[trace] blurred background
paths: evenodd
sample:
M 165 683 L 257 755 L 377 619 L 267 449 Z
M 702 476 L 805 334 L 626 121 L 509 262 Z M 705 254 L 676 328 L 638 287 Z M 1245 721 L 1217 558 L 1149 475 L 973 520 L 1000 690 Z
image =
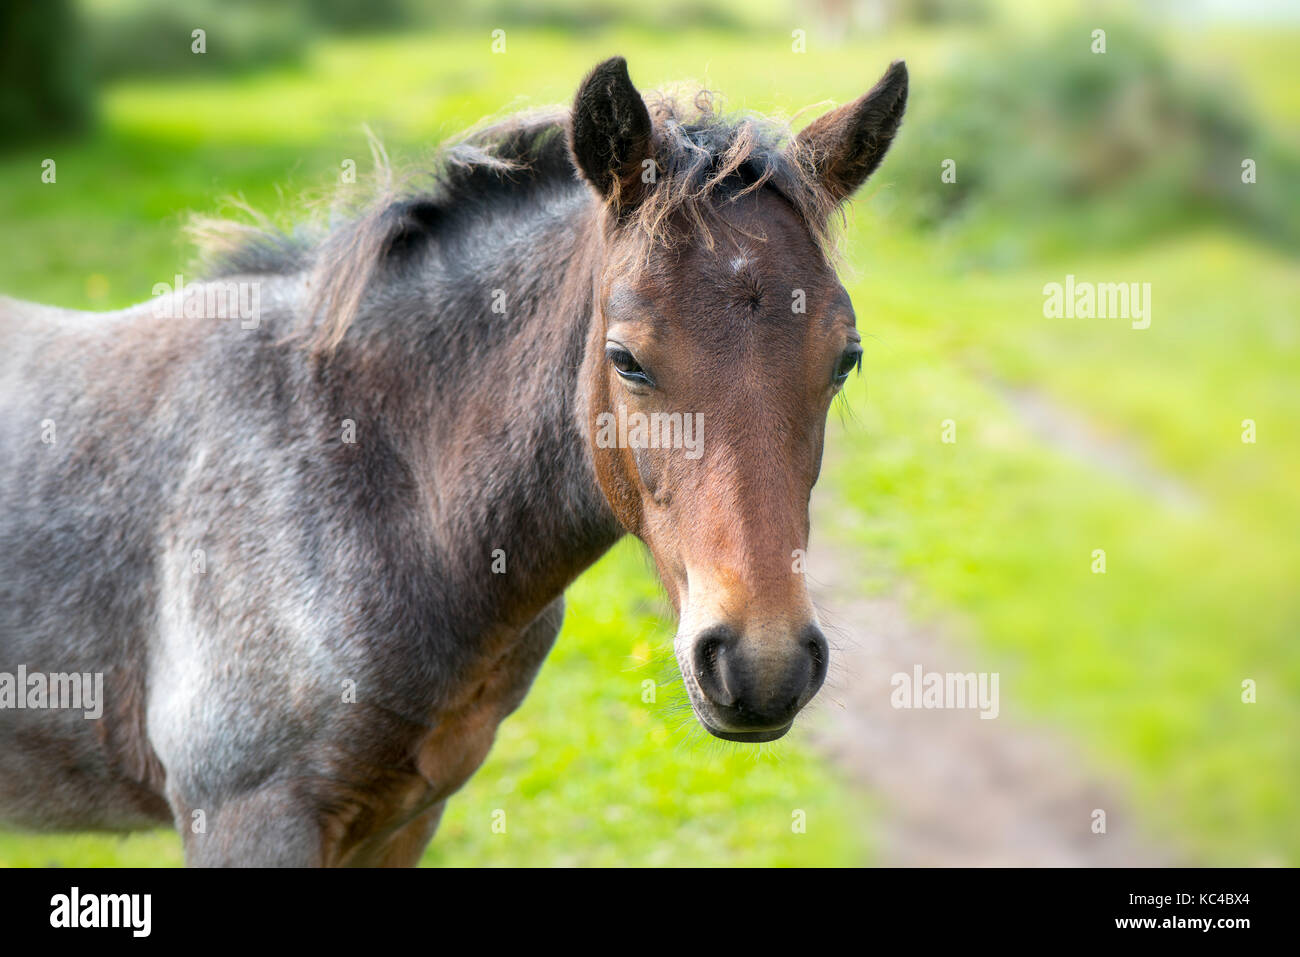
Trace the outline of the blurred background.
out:
M 490 114 L 567 100 L 597 60 L 621 52 L 642 89 L 688 79 L 722 92 L 730 109 L 785 113 L 799 124 L 866 91 L 892 59 L 906 58 L 913 78 L 907 120 L 883 167 L 852 204 L 844 237 L 846 274 L 867 348 L 863 370 L 834 412 L 815 509 L 810 576 L 836 654 L 830 684 L 787 739 L 757 748 L 725 745 L 703 734 L 689 714 L 671 656 L 672 616 L 638 542 L 624 542 L 572 588 L 565 630 L 524 707 L 503 725 L 493 754 L 451 805 L 424 862 L 435 865 L 1300 864 L 1300 434 L 1300 61 L 1300 8 L 1285 2 L 1034 3 L 1029 0 L 723 0 L 622 5 L 609 0 L 465 3 L 321 0 L 21 0 L 0 6 L 0 294 L 89 310 L 124 307 L 194 264 L 182 230 L 191 213 L 238 215 L 241 202 L 289 223 L 337 187 L 349 160 L 363 182 L 370 166 L 367 124 L 399 166 L 418 169 L 441 141 Z M 176 836 L 0 835 L 0 865 L 179 864 Z M 892 709 L 890 675 L 914 668 L 999 674 L 1000 716 Z M 1151 323 L 1044 316 L 1044 285 L 1078 281 L 1151 283 Z M 492 831 L 494 810 L 507 810 L 507 833 Z

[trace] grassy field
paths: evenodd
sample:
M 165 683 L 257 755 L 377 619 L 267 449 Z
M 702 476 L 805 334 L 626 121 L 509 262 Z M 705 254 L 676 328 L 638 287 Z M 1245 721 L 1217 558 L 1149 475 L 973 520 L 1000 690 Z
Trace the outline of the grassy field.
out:
M 828 479 L 852 507 L 851 533 L 838 536 L 863 556 L 864 581 L 901 576 L 919 585 L 918 617 L 960 614 L 975 638 L 981 669 L 1003 674 L 1008 717 L 1054 722 L 1088 743 L 1094 761 L 1133 780 L 1152 828 L 1199 859 L 1243 863 L 1297 861 L 1300 849 L 1294 792 L 1300 773 L 1295 730 L 1300 727 L 1300 660 L 1293 640 L 1300 617 L 1297 482 L 1300 456 L 1294 376 L 1300 272 L 1271 251 L 1215 236 L 1197 235 L 1112 262 L 1081 259 L 1020 274 L 937 280 L 922 250 L 872 266 L 891 281 L 871 286 L 881 315 L 869 353 L 869 379 L 852 401 L 859 423 L 839 437 L 842 458 Z M 1084 275 L 1140 275 L 1153 281 L 1162 307 L 1146 331 L 1109 320 L 1043 320 L 1041 286 L 1068 271 Z M 1041 442 L 1006 395 L 1021 388 L 1063 406 L 1151 474 L 1167 476 L 1182 492 L 1172 500 L 1098 463 Z M 1269 421 L 1272 437 L 1252 445 L 1240 441 L 1242 418 Z M 1256 705 L 1241 703 L 1241 681 L 1250 678 L 1261 691 Z M 1092 574 L 1093 549 L 1106 550 L 1106 574 Z M 941 443 L 943 420 L 956 422 L 957 443 Z
M 1300 596 L 1299 396 L 1300 274 L 1295 260 L 1240 235 L 1200 228 L 1134 248 L 978 273 L 956 269 L 941 237 L 912 232 L 890 210 L 888 162 L 851 219 L 848 279 L 866 341 L 866 362 L 831 433 L 834 467 L 823 477 L 842 504 L 843 523 L 814 531 L 814 543 L 838 548 L 869 590 L 910 581 L 918 619 L 953 621 L 983 669 L 1003 674 L 1003 712 L 1016 719 L 1061 727 L 1086 745 L 1088 759 L 1129 781 L 1150 829 L 1198 861 L 1299 864 Z M 233 79 L 122 83 L 108 91 L 97 137 L 0 157 L 0 216 L 10 242 L 0 266 L 0 292 L 69 306 L 106 309 L 139 300 L 188 262 L 176 239 L 187 211 L 214 212 L 225 194 L 289 216 L 302 195 L 327 191 L 344 159 L 368 166 L 363 121 L 383 139 L 397 162 L 417 160 L 441 138 L 503 107 L 566 100 L 587 66 L 612 51 L 626 54 L 639 83 L 694 76 L 730 94 L 733 106 L 785 110 L 858 95 L 893 57 L 907 56 L 917 98 L 954 49 L 980 38 L 937 29 L 819 52 L 815 61 L 790 61 L 788 36 L 774 33 L 768 58 L 747 39 L 698 32 L 672 38 L 636 31 L 578 37 L 511 31 L 508 56 L 489 57 L 480 34 L 324 42 L 303 66 Z M 524 708 L 504 726 L 486 766 L 451 803 L 426 864 L 870 864 L 875 813 L 795 735 L 759 750 L 724 746 L 696 728 L 681 697 L 669 648 L 672 625 L 640 546 L 625 542 L 572 588 L 565 631 Z M 179 844 L 172 835 L 43 837 L 0 834 L 0 864 L 179 864 Z M 1132 331 L 1124 321 L 1044 319 L 1042 286 L 1067 275 L 1152 282 L 1152 328 Z M 1235 35 L 1217 54 L 1237 63 L 1264 116 L 1292 129 L 1300 118 L 1293 34 Z M 1013 395 L 1061 408 L 1131 467 L 1131 475 L 1034 432 Z M 1172 502 L 1132 474 L 1164 477 L 1184 493 Z M 57 185 L 39 182 L 42 158 L 57 159 Z M 1242 444 L 1241 421 L 1255 419 L 1259 441 Z M 661 682 L 655 704 L 641 703 L 646 678 Z M 1257 682 L 1258 703 L 1241 703 L 1242 680 Z M 1091 573 L 1092 551 L 1107 551 L 1106 575 Z M 956 422 L 957 442 L 941 442 L 941 422 Z M 794 811 L 807 812 L 807 833 L 791 832 Z M 493 832 L 494 812 L 505 811 L 506 833 Z

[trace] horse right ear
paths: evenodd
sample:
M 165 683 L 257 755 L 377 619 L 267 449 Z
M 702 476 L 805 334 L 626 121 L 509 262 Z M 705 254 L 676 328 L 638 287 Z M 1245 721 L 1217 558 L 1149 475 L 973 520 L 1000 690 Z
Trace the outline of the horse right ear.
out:
M 908 74 L 905 64 L 900 60 L 894 62 L 875 86 L 857 101 L 826 114 L 815 120 L 796 137 L 797 143 L 805 150 L 815 174 L 838 203 L 851 195 L 880 165 L 898 129 L 905 110 L 908 94 Z
M 653 158 L 651 119 L 645 103 L 632 83 L 623 57 L 614 57 L 598 65 L 587 77 L 579 88 L 574 102 L 569 144 L 575 165 L 604 199 L 616 207 L 629 205 L 638 199 L 643 185 L 642 175 L 646 161 Z

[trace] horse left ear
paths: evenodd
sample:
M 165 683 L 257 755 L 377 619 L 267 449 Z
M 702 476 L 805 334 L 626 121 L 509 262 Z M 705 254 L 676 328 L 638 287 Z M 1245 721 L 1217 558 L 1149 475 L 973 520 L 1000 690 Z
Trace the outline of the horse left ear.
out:
M 574 162 L 585 177 L 606 200 L 617 206 L 635 202 L 640 190 L 644 161 L 653 157 L 652 124 L 645 102 L 632 83 L 624 57 L 614 57 L 598 65 L 583 82 L 575 96 L 569 143 Z
M 797 135 L 796 142 L 809 158 L 817 176 L 837 201 L 842 201 L 855 191 L 880 165 L 900 124 L 906 105 L 908 89 L 908 76 L 905 63 L 900 60 L 894 62 L 875 86 L 857 101 L 821 116 Z

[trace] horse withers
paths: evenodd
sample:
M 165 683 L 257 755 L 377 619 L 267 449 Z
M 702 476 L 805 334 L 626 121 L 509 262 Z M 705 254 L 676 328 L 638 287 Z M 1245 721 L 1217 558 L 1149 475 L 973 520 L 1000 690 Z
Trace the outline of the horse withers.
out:
M 214 278 L 122 312 L 95 315 L 3 300 L 0 321 L 0 822 L 21 828 L 122 830 L 174 824 L 191 865 L 414 865 L 434 832 L 445 801 L 483 761 L 500 721 L 519 705 L 560 629 L 564 588 L 626 532 L 646 543 L 680 618 L 675 651 L 696 716 L 713 736 L 745 743 L 779 738 L 823 683 L 829 657 L 799 570 L 829 404 L 862 355 L 852 305 L 834 270 L 827 237 L 837 209 L 879 165 L 903 117 L 908 77 L 900 61 L 862 99 L 818 118 L 795 137 L 774 120 L 715 112 L 708 97 L 640 96 L 619 57 L 595 67 L 569 110 L 515 115 L 446 149 L 429 188 L 391 194 L 317 234 L 228 226 L 211 229 Z

